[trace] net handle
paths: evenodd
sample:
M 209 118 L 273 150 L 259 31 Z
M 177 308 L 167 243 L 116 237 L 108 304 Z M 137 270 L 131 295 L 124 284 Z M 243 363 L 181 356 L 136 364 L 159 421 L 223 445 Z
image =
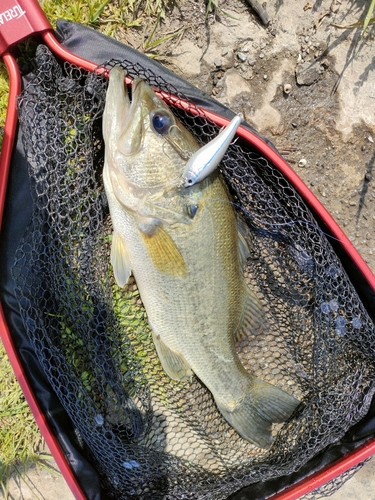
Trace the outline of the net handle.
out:
M 38 0 L 2 0 L 0 10 L 0 56 L 11 51 L 12 47 L 32 35 L 40 33 L 46 30 L 53 30 L 49 22 L 37 1 Z

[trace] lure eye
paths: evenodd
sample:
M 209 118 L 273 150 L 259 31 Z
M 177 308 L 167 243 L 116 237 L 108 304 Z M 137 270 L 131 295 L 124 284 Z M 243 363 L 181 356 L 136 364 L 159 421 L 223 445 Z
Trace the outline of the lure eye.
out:
M 157 133 L 161 135 L 163 135 L 167 134 L 171 125 L 171 121 L 169 117 L 165 113 L 161 112 L 155 112 L 151 117 L 151 123 L 153 130 Z

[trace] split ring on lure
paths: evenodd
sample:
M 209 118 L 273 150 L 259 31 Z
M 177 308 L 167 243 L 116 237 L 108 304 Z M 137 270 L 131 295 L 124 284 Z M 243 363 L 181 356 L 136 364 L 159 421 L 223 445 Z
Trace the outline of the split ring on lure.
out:
M 186 166 L 183 177 L 184 182 L 183 186 L 188 187 L 192 186 L 200 182 L 210 175 L 217 167 L 221 161 L 233 138 L 239 126 L 244 119 L 242 114 L 237 114 L 231 121 L 216 137 L 193 154 L 189 159 Z
M 184 150 L 175 142 L 170 134 L 170 130 L 174 127 L 178 129 L 181 134 L 181 131 L 177 125 L 173 123 L 170 127 L 167 134 L 164 135 L 164 139 L 174 148 L 182 159 L 187 160 L 191 157 L 191 153 Z

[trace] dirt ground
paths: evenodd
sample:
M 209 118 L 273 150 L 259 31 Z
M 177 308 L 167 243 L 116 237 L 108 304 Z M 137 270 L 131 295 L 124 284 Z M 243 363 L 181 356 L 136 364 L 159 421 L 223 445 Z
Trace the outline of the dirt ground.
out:
M 172 13 L 161 23 L 153 38 L 157 39 L 183 27 L 182 32 L 157 48 L 162 63 L 236 112 L 242 112 L 249 123 L 273 142 L 288 162 L 338 222 L 375 273 L 375 174 L 374 170 L 375 154 L 375 63 L 374 48 L 375 27 L 370 28 L 361 40 L 359 30 L 337 29 L 331 24 L 348 25 L 363 17 L 366 4 L 365 0 L 276 0 L 265 5 L 271 21 L 266 28 L 244 0 L 229 0 L 217 2 L 222 8 L 206 17 L 204 0 L 179 0 Z M 12 482 L 10 499 L 54 499 L 67 500 L 73 498 L 62 478 L 48 471 L 31 469 L 27 480 L 37 488 L 35 497 L 26 482 Z M 356 498 L 375 500 L 374 458 L 362 470 L 346 483 L 342 490 L 330 497 L 334 500 Z M 124 41 L 140 50 L 151 30 L 151 24 L 149 31 L 131 30 L 123 34 Z

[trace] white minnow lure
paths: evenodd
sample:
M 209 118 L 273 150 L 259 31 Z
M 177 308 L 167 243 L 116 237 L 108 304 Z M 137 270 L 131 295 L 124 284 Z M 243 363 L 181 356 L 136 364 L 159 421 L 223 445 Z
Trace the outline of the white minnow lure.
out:
M 215 138 L 195 152 L 188 161 L 184 173 L 184 187 L 190 187 L 200 182 L 210 175 L 219 165 L 233 138 L 239 126 L 244 119 L 242 114 L 237 114 L 230 122 Z

